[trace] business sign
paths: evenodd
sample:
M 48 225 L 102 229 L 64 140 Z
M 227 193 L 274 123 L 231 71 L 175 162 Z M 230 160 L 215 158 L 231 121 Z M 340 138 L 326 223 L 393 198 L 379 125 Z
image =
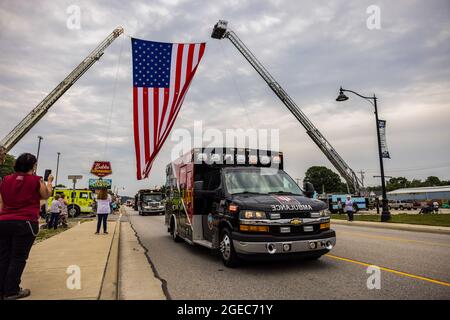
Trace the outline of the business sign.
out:
M 379 131 L 380 135 L 381 148 L 382 158 L 390 158 L 390 156 L 389 152 L 387 148 L 386 137 L 386 120 L 378 120 Z
M 68 179 L 71 180 L 81 180 L 83 176 L 81 175 L 68 175 Z
M 89 189 L 93 190 L 98 189 L 111 189 L 112 184 L 112 180 L 110 179 L 91 179 L 93 178 L 89 179 Z
M 112 170 L 111 165 L 109 161 L 95 161 L 93 164 L 91 171 L 91 174 L 95 175 L 99 177 L 104 177 L 109 175 L 112 174 Z

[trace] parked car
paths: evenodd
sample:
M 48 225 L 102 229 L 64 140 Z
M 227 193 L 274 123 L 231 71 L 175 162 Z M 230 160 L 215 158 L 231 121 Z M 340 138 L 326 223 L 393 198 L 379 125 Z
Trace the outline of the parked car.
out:
M 418 206 L 415 206 L 414 203 L 410 202 L 406 202 L 398 200 L 394 200 L 394 201 L 389 202 L 389 209 L 401 210 L 408 209 L 406 210 L 418 209 Z

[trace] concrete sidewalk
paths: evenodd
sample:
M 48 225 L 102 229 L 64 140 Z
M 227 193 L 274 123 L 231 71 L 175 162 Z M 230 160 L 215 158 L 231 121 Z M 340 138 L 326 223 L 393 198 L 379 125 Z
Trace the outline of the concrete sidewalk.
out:
M 334 224 L 364 227 L 379 228 L 408 231 L 421 232 L 435 233 L 442 234 L 450 234 L 450 227 L 437 226 L 419 225 L 413 224 L 393 223 L 379 222 L 357 221 L 348 222 L 347 220 L 331 219 L 331 223 Z
M 95 235 L 96 221 L 83 223 L 34 245 L 31 251 L 22 279 L 21 287 L 31 289 L 31 296 L 26 299 L 39 300 L 91 299 L 98 299 L 99 297 L 114 234 L 116 221 L 108 221 L 108 234 Z M 74 268 L 79 267 L 81 289 L 74 288 L 73 283 L 69 280 L 73 279 L 73 271 L 68 271 L 69 267 Z
M 126 210 L 122 207 L 119 215 L 110 215 L 108 223 L 108 234 L 95 235 L 96 221 L 82 223 L 41 242 L 37 243 L 32 247 L 28 261 L 22 277 L 21 287 L 31 289 L 31 296 L 26 299 L 35 300 L 114 300 L 118 299 L 123 300 L 135 299 L 143 300 L 166 299 L 161 280 L 157 278 L 147 257 L 145 249 L 141 246 L 126 216 Z M 77 288 L 75 278 L 79 269 L 80 288 Z

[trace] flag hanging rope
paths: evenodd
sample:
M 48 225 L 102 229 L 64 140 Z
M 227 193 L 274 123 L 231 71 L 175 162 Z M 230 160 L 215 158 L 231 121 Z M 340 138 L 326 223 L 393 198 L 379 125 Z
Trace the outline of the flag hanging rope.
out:
M 105 159 L 108 148 L 108 143 L 110 136 L 110 130 L 112 118 L 112 116 L 114 109 L 115 104 L 117 87 L 118 83 L 118 77 L 120 69 L 122 55 L 124 40 L 125 42 L 125 38 L 121 38 L 123 39 L 120 42 L 120 46 L 118 60 L 116 68 L 115 78 L 114 81 L 112 98 L 108 115 L 106 129 L 105 141 L 103 154 L 103 158 Z
M 168 136 L 174 124 L 189 87 L 205 51 L 206 43 L 171 43 L 157 42 L 131 38 L 132 48 L 133 90 L 133 109 L 134 131 L 137 171 L 137 179 L 140 180 L 148 177 L 153 162 Z
M 250 128 L 254 129 L 254 127 L 250 119 L 247 106 L 244 102 L 241 92 L 237 83 L 237 81 L 231 72 L 229 68 L 224 68 L 226 69 L 229 76 L 232 81 L 231 81 L 237 93 L 242 107 L 246 116 Z M 222 42 L 219 42 L 220 48 L 225 61 L 229 61 L 228 56 L 227 56 L 223 47 Z

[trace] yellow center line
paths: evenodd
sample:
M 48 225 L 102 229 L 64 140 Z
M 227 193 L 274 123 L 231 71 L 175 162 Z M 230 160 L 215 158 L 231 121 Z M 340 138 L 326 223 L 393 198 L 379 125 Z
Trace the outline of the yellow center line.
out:
M 344 261 L 360 265 L 367 267 L 370 266 L 375 266 L 379 268 L 381 270 L 399 275 L 412 278 L 429 282 L 445 286 L 450 287 L 450 283 L 425 277 L 420 276 L 404 272 L 399 271 L 392 269 L 384 267 L 382 267 L 372 264 L 366 263 L 359 261 L 341 257 L 329 254 L 327 254 L 324 256 L 338 260 Z
M 448 247 L 450 247 L 450 244 L 441 243 L 417 240 L 407 239 L 394 237 L 384 236 L 369 235 L 369 234 L 354 232 L 346 232 L 348 231 L 341 232 L 337 231 L 338 236 L 339 235 L 347 235 L 347 236 L 351 235 L 362 236 L 360 237 L 379 239 L 388 240 L 392 240 L 406 242 L 416 243 L 425 244 L 430 245 L 428 244 L 434 245 Z

